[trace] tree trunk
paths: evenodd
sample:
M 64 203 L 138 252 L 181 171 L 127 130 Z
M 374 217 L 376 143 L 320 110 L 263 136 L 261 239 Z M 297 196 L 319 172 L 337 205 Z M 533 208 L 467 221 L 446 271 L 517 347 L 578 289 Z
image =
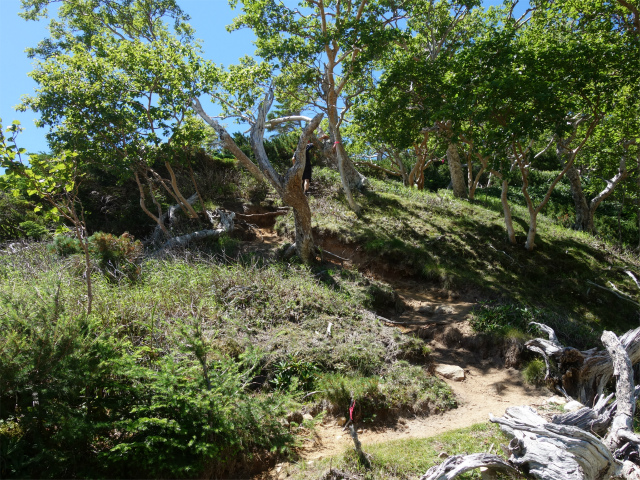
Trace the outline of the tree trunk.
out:
M 413 186 L 409 182 L 409 176 L 406 170 L 405 166 L 399 153 L 395 148 L 390 148 L 395 163 L 397 167 L 403 182 L 403 185 L 408 187 Z
M 530 251 L 535 247 L 535 238 L 537 230 L 537 211 L 532 211 L 534 212 L 530 212 L 530 216 L 529 227 L 527 235 L 526 243 L 525 244 L 525 248 Z
M 453 193 L 456 198 L 467 198 L 467 188 L 466 186 L 457 144 L 450 142 L 446 151 L 453 189 Z
M 344 147 L 339 126 L 339 117 L 337 107 L 338 94 L 333 77 L 333 60 L 330 60 L 331 68 L 326 72 L 323 84 L 324 92 L 326 96 L 327 114 L 331 139 L 334 142 L 338 166 L 345 195 L 350 208 L 356 213 L 359 213 L 360 207 L 353 198 L 352 190 L 362 188 L 366 183 L 366 178 L 358 172 L 350 159 Z
M 505 224 L 507 231 L 509 240 L 511 244 L 516 244 L 515 232 L 513 226 L 511 214 L 507 196 L 508 192 L 508 181 L 504 180 L 503 179 L 502 184 L 501 201 L 503 209 Z
M 567 170 L 566 176 L 570 183 L 570 189 L 574 203 L 575 213 L 575 221 L 573 227 L 576 230 L 592 233 L 594 227 L 593 216 L 581 186 L 581 182 L 580 175 L 576 167 L 573 166 Z

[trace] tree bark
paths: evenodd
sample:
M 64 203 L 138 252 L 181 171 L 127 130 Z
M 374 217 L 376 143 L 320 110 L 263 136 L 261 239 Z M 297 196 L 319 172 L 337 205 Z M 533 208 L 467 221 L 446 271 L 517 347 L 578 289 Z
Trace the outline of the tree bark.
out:
M 503 179 L 502 184 L 501 200 L 508 237 L 511 244 L 516 244 L 515 231 L 514 231 L 510 208 L 507 197 L 508 191 L 508 181 Z
M 458 145 L 452 142 L 450 142 L 447 149 L 447 159 L 453 187 L 453 193 L 456 198 L 467 198 L 467 188 L 466 186 L 458 149 Z
M 571 194 L 574 202 L 575 214 L 575 221 L 573 227 L 576 230 L 588 232 L 593 232 L 594 226 L 592 213 L 587 202 L 587 200 L 582 189 L 580 175 L 576 167 L 574 166 L 568 169 L 566 174 L 568 181 L 569 179 Z

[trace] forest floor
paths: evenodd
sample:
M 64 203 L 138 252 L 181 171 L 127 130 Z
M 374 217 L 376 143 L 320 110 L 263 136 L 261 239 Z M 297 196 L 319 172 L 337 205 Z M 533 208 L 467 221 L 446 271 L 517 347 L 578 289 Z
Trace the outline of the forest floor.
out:
M 388 319 L 397 322 L 421 322 L 420 326 L 396 326 L 403 334 L 413 334 L 424 339 L 431 352 L 430 357 L 434 365 L 453 365 L 463 368 L 466 379 L 459 381 L 443 378 L 457 397 L 458 408 L 426 417 L 404 417 L 392 422 L 364 426 L 356 425 L 365 452 L 368 445 L 396 440 L 427 438 L 488 421 L 490 414 L 501 417 L 508 407 L 522 405 L 543 406 L 552 393 L 545 388 L 536 388 L 526 384 L 520 372 L 514 368 L 505 368 L 500 349 L 491 349 L 481 343 L 470 341 L 475 335 L 468 321 L 469 314 L 480 299 L 472 292 L 459 292 L 436 289 L 425 282 L 404 278 L 387 266 L 338 242 L 332 238 L 316 238 L 325 252 L 332 252 L 325 259 L 344 267 L 356 266 L 368 276 L 389 283 L 399 295 L 405 306 L 404 313 L 388 314 Z M 313 439 L 309 440 L 300 451 L 300 461 L 310 464 L 315 461 L 341 454 L 353 447 L 353 441 L 336 417 L 327 416 L 316 429 Z M 274 251 L 284 239 L 269 229 L 260 229 L 257 242 L 246 242 L 242 248 L 246 252 L 264 255 Z M 287 478 L 286 472 L 291 468 L 288 464 L 279 464 L 271 470 L 262 474 L 259 479 Z

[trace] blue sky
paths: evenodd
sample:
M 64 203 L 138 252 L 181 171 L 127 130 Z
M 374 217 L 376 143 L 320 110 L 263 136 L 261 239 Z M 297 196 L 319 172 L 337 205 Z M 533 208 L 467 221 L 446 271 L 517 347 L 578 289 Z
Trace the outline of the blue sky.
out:
M 0 78 L 0 117 L 5 126 L 16 120 L 20 121 L 24 130 L 19 138 L 19 145 L 32 154 L 48 150 L 45 138 L 45 130 L 35 126 L 36 115 L 32 112 L 17 112 L 14 108 L 20 101 L 22 95 L 33 93 L 36 85 L 27 75 L 33 68 L 32 62 L 24 52 L 26 48 L 34 46 L 47 35 L 47 21 L 28 22 L 18 17 L 21 0 L 0 0 Z M 227 0 L 178 0 L 182 9 L 191 16 L 191 25 L 196 29 L 196 36 L 203 41 L 204 56 L 219 64 L 229 65 L 236 62 L 241 56 L 253 53 L 254 49 L 252 42 L 254 37 L 250 31 L 244 30 L 228 33 L 225 28 L 237 14 L 229 6 Z M 212 104 L 207 102 L 202 104 L 209 114 L 219 113 Z M 498 0 L 484 1 L 485 5 L 502 3 Z M 235 130 L 230 123 L 230 129 Z

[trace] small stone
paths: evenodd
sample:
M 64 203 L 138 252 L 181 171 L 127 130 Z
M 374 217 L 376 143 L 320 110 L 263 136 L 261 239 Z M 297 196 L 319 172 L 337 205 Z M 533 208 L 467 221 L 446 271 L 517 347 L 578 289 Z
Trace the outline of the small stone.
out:
M 303 415 L 303 420 L 308 421 L 309 421 L 313 420 L 313 416 L 311 414 L 307 413 L 306 413 L 304 414 Z
M 363 429 L 358 429 L 357 432 L 358 434 L 362 434 L 363 433 Z
M 545 403 L 552 405 L 564 405 L 568 402 L 564 398 L 557 396 L 552 396 L 545 401 Z
M 343 438 L 342 435 L 338 435 L 334 438 L 337 440 L 339 440 Z
M 584 407 L 584 405 L 577 401 L 574 400 L 567 403 L 563 406 L 563 410 L 566 412 L 573 412 L 579 410 Z
M 418 313 L 425 315 L 430 315 L 434 313 L 434 309 L 433 305 L 423 305 L 418 308 Z
M 438 457 L 443 459 L 448 457 L 449 455 L 445 452 L 441 452 L 438 456 Z
M 337 418 L 336 424 L 338 425 L 336 426 L 342 427 L 346 424 L 347 420 L 346 417 L 342 416 L 342 417 Z
M 450 379 L 457 381 L 463 381 L 465 378 L 465 374 L 463 369 L 459 366 L 439 364 L 435 368 L 435 372 L 444 377 Z

